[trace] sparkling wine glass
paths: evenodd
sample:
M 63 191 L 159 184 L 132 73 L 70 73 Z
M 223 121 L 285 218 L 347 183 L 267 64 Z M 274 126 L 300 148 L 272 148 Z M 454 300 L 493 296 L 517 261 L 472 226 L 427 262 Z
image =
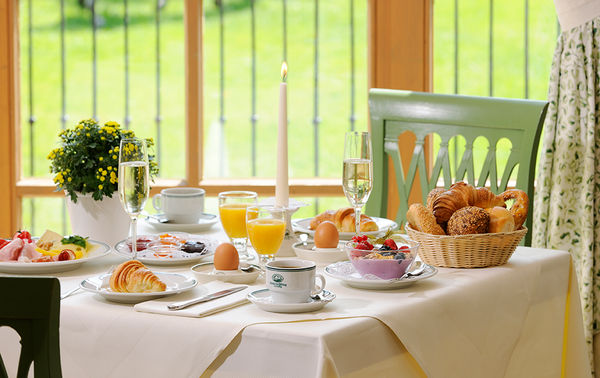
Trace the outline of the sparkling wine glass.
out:
M 361 209 L 367 201 L 371 192 L 373 179 L 372 176 L 373 169 L 372 158 L 372 148 L 370 134 L 367 132 L 347 132 L 345 135 L 345 142 L 343 166 L 343 190 L 348 200 L 355 211 L 355 230 L 356 234 L 360 234 L 360 221 Z
M 124 208 L 131 218 L 131 234 L 133 259 L 137 259 L 137 218 L 144 207 L 149 195 L 149 167 L 146 142 L 144 139 L 136 138 L 124 138 L 120 141 L 118 180 L 119 197 Z
M 264 266 L 268 262 L 273 260 L 275 255 L 279 249 L 285 236 L 286 223 L 285 216 L 285 209 L 281 207 L 266 206 L 262 207 L 258 206 L 249 206 L 246 212 L 246 225 L 248 236 L 253 247 L 259 256 L 260 264 Z
M 246 209 L 250 206 L 256 205 L 257 201 L 257 193 L 249 191 L 229 191 L 219 193 L 218 197 L 219 205 L 219 214 L 222 225 L 226 233 L 236 248 L 241 259 L 250 260 L 254 258 L 247 251 L 247 241 L 248 239 L 246 227 Z

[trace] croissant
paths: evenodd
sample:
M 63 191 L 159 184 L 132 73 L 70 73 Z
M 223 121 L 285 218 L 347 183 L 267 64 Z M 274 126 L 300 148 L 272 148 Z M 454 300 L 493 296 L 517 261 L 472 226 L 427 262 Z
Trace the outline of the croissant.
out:
M 166 285 L 153 273 L 149 270 L 140 262 L 136 260 L 129 260 L 116 267 L 110 278 L 109 282 L 111 290 L 116 292 L 135 293 L 161 292 L 166 290 Z
M 338 210 L 328 210 L 314 217 L 310 223 L 309 228 L 313 230 L 317 228 L 319 224 L 325 221 L 330 221 L 334 223 L 339 232 L 355 232 L 355 216 L 354 209 L 350 207 L 346 207 Z M 378 227 L 375 221 L 370 217 L 364 214 L 361 214 L 360 221 L 360 232 L 378 231 Z
M 491 208 L 497 206 L 502 207 L 506 206 L 502 197 L 496 195 L 486 188 L 476 188 L 463 182 L 458 182 L 450 186 L 449 190 L 438 195 L 433 202 L 433 213 L 438 223 L 442 223 L 447 222 L 455 211 L 466 206 L 474 206 L 482 208 Z

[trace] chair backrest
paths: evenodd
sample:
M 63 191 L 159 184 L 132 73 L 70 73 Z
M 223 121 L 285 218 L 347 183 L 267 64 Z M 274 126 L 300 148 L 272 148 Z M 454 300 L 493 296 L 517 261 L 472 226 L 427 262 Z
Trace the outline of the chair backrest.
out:
M 437 187 L 441 176 L 445 188 L 458 181 L 465 181 L 474 186 L 488 186 L 496 194 L 506 190 L 513 170 L 518 166 L 515 187 L 525 191 L 530 198 L 529 213 L 526 225 L 531 230 L 535 165 L 540 136 L 548 104 L 542 101 L 450 95 L 383 89 L 371 89 L 369 97 L 373 151 L 374 177 L 373 190 L 366 207 L 366 213 L 375 216 L 387 216 L 394 219 L 400 224 L 404 224 L 409 204 L 409 195 L 418 171 L 423 204 L 431 188 Z M 416 140 L 408 171 L 404 171 L 398 144 L 398 137 L 406 131 L 414 133 Z M 388 155 L 393 164 L 400 205 L 394 214 L 386 214 L 388 198 Z M 454 176 L 450 168 L 449 144 L 452 138 L 461 135 L 465 140 L 464 152 L 457 162 Z M 480 172 L 475 172 L 473 144 L 478 137 L 487 138 L 489 145 Z M 432 158 L 431 170 L 427 169 L 425 157 L 425 137 L 434 133 L 441 139 L 438 154 Z M 512 146 L 500 179 L 498 175 L 497 143 L 501 138 L 509 139 Z M 529 231 L 524 244 L 530 245 L 531 233 Z
M 60 298 L 60 284 L 58 279 L 53 277 L 0 277 L 0 326 L 8 326 L 14 328 L 21 338 L 21 349 L 17 377 L 26 377 L 32 362 L 34 363 L 34 377 L 61 377 L 60 351 L 59 344 Z M 6 373 L 0 357 L 0 376 Z

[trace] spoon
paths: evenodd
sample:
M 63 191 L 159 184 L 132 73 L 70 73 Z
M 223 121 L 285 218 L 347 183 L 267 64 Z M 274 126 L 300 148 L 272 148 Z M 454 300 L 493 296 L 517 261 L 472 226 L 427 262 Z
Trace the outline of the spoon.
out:
M 419 266 L 415 269 L 411 271 L 405 273 L 400 279 L 404 279 L 405 278 L 418 276 L 422 274 L 424 272 L 425 268 L 425 264 L 421 262 L 419 262 Z
M 262 268 L 259 266 L 254 264 L 250 264 L 245 262 L 240 262 L 239 265 L 239 269 L 245 272 L 251 272 L 255 269 L 262 271 Z

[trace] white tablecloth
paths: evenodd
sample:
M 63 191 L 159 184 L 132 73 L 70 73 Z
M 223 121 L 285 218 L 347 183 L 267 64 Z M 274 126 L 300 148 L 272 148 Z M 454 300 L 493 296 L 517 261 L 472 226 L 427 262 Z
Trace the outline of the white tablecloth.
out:
M 265 312 L 249 304 L 203 318 L 189 318 L 134 312 L 132 306 L 112 303 L 90 293 L 75 294 L 61 302 L 61 358 L 64 377 L 191 377 L 203 375 L 228 376 L 337 376 L 388 375 L 443 377 L 559 377 L 564 372 L 567 377 L 590 377 L 583 338 L 579 299 L 568 253 L 519 247 L 507 265 L 483 269 L 440 269 L 438 275 L 408 288 L 388 291 L 371 291 L 351 288 L 332 278 L 328 279 L 327 288 L 337 294 L 337 299 L 320 311 L 303 314 L 277 314 Z M 122 258 L 109 255 L 101 261 L 85 264 L 78 270 L 59 274 L 63 292 L 75 286 L 84 278 L 101 273 Z M 0 350 L 10 375 L 15 373 L 18 353 L 17 335 L 3 327 L 0 331 Z M 191 274 L 188 266 L 174 268 L 152 268 Z M 264 281 L 256 284 L 257 289 L 264 287 Z

